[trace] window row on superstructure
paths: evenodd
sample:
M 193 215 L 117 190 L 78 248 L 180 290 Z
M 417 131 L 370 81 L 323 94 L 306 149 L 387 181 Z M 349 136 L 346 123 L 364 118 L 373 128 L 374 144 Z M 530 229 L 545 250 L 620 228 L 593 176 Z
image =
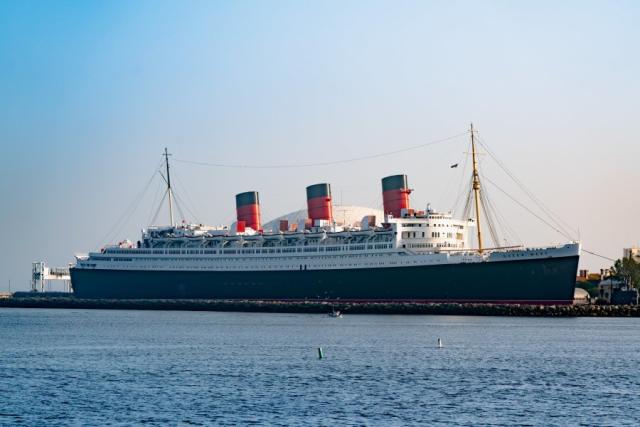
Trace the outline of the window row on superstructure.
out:
M 366 267 L 386 267 L 398 265 L 424 265 L 442 262 L 441 254 L 436 254 L 432 257 L 398 257 L 404 253 L 385 252 L 383 253 L 364 253 L 354 254 L 313 256 L 279 257 L 262 258 L 256 257 L 196 257 L 162 258 L 139 257 L 134 258 L 108 257 L 103 256 L 93 261 L 101 261 L 109 264 L 81 261 L 80 265 L 86 268 L 99 268 L 107 265 L 111 268 L 144 269 L 150 268 L 157 269 L 161 263 L 164 268 L 186 270 L 192 269 L 217 270 L 276 270 L 280 269 L 293 270 L 299 270 L 325 268 Z
M 464 247 L 460 244 L 455 244 L 448 242 L 442 243 L 410 243 L 402 246 L 412 249 L 433 248 L 460 248 Z
M 209 249 L 164 249 L 108 248 L 104 250 L 103 254 L 119 254 L 142 255 L 152 254 L 157 255 L 179 255 L 240 254 L 263 254 L 286 253 L 330 252 L 391 249 L 393 245 L 390 243 L 376 244 L 363 244 L 336 246 L 292 247 L 272 248 L 226 249 L 217 250 Z
M 189 239 L 172 237 L 145 239 L 139 243 L 140 249 L 154 249 L 175 247 L 222 248 L 241 247 L 270 247 L 311 246 L 346 245 L 358 243 L 369 244 L 392 242 L 394 239 L 393 233 L 388 232 L 381 234 L 357 234 L 341 236 L 325 235 L 287 235 L 228 237 L 221 237 Z
M 409 228 L 416 227 L 444 227 L 449 227 L 461 229 L 464 229 L 464 226 L 459 224 L 451 223 L 447 224 L 443 224 L 439 223 L 431 224 L 427 222 L 417 222 L 415 223 L 402 223 L 402 227 L 404 228 L 409 227 Z

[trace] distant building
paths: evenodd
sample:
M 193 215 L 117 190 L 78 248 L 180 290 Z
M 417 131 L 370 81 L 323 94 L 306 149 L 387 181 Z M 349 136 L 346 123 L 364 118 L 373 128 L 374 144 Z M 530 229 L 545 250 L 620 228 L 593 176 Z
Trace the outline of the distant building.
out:
M 602 280 L 608 275 L 609 271 L 608 269 L 601 269 L 599 273 L 590 273 L 587 269 L 579 270 L 579 274 L 576 278 L 576 282 L 585 282 L 587 281 L 598 282 Z
M 606 279 L 601 280 L 598 286 L 598 298 L 607 302 L 608 303 L 618 305 L 637 305 L 639 296 L 637 289 L 627 287 L 624 282 L 608 276 Z
M 333 209 L 333 217 L 337 225 L 344 226 L 360 226 L 361 222 L 365 216 L 369 217 L 373 217 L 373 224 L 380 225 L 384 220 L 384 215 L 382 210 L 367 207 L 347 205 L 336 205 Z M 266 230 L 278 230 L 281 226 L 281 221 L 285 222 L 290 226 L 301 222 L 308 218 L 307 209 L 295 211 L 276 218 L 262 226 Z
M 600 273 L 589 273 L 587 277 L 587 280 L 592 281 L 598 281 L 602 280 L 605 276 L 605 272 L 602 269 Z
M 576 282 L 583 282 L 587 281 L 588 274 L 588 270 L 584 269 L 585 270 L 579 270 L 579 273 L 577 277 L 576 278 Z
M 635 246 L 631 248 L 624 248 L 623 251 L 623 257 L 626 258 L 631 258 L 635 261 L 639 263 L 640 263 L 640 248 L 636 246 Z
M 610 277 L 600 281 L 598 285 L 598 297 L 608 302 L 611 302 L 611 297 L 614 291 L 619 289 L 623 287 L 624 283 L 619 280 Z

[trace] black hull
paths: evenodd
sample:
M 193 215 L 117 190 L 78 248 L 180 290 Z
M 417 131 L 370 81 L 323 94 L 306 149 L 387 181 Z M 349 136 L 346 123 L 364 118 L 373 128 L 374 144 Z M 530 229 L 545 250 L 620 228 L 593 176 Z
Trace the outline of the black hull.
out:
M 575 280 L 578 264 L 578 255 L 570 257 L 446 265 L 367 269 L 239 272 L 186 271 L 133 271 L 127 270 L 71 269 L 71 277 L 74 294 L 81 298 L 160 299 L 196 298 L 209 299 L 253 299 L 294 300 L 317 299 L 365 301 L 411 301 L 542 304 L 570 304 L 573 300 Z

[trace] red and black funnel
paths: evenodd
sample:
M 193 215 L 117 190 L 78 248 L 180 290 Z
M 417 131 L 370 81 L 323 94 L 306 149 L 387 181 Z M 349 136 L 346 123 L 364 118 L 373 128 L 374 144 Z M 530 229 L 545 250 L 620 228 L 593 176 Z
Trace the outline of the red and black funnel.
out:
M 259 197 L 258 192 L 252 191 L 241 193 L 236 195 L 236 200 L 237 220 L 239 225 L 242 221 L 246 226 L 256 230 L 261 230 Z
M 316 220 L 325 220 L 331 222 L 333 218 L 332 215 L 332 201 L 330 184 L 326 183 L 322 183 L 309 186 L 306 189 L 307 197 L 308 217 L 312 220 L 312 224 Z
M 386 177 L 382 179 L 383 202 L 384 210 L 384 214 L 391 214 L 395 217 L 400 217 L 402 209 L 409 209 L 409 195 L 411 191 L 408 187 L 407 175 L 400 174 Z

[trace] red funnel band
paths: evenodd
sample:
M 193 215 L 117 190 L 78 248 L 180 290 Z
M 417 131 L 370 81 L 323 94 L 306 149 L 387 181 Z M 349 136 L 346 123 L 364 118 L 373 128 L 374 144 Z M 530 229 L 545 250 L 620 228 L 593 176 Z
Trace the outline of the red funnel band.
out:
M 236 231 L 240 233 L 245 232 L 246 225 L 245 221 L 239 220 L 241 221 L 237 221 L 236 230 Z
M 322 196 L 313 198 L 307 200 L 308 212 L 308 216 L 312 221 L 319 220 L 323 220 L 332 221 L 332 204 L 331 197 Z
M 258 231 L 261 229 L 260 222 L 260 210 L 259 205 L 255 204 L 246 205 L 237 207 L 237 218 L 238 222 L 243 221 L 246 225 L 246 226 Z
M 395 217 L 400 217 L 402 209 L 409 209 L 409 195 L 412 191 L 408 189 L 394 189 L 394 190 L 383 191 L 383 196 L 384 214 L 391 214 Z

